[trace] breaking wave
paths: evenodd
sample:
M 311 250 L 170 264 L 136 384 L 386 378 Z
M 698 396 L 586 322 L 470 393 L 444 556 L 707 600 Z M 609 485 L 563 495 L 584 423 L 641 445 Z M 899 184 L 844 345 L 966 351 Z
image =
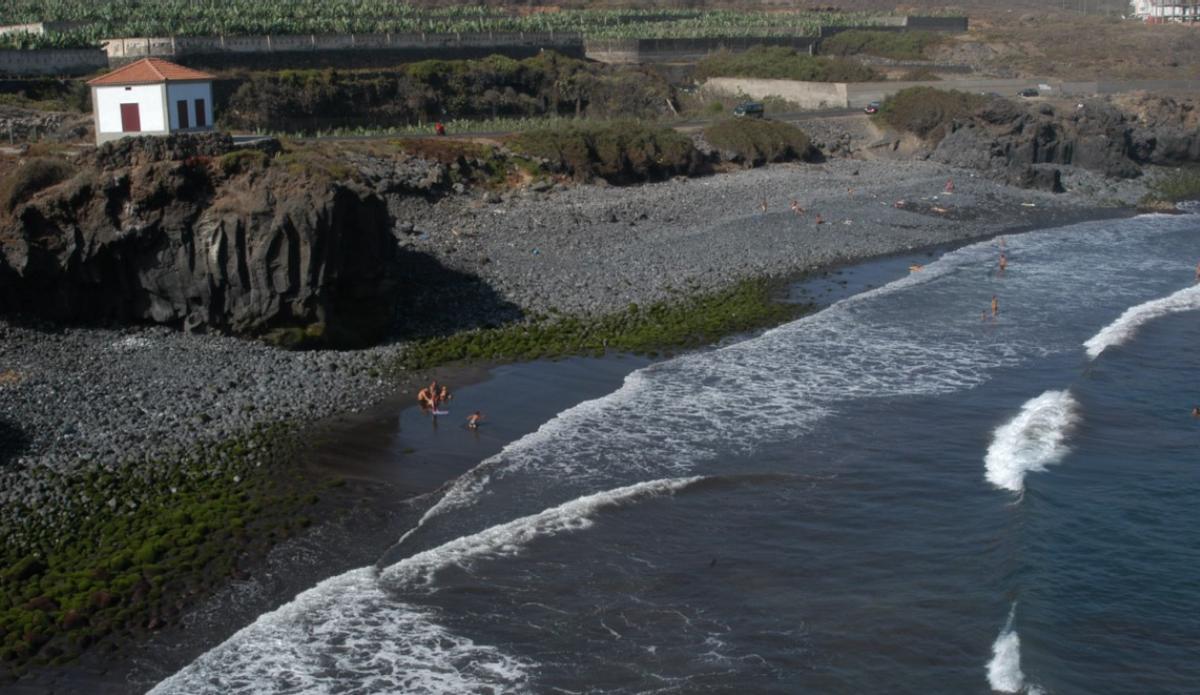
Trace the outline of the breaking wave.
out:
M 1121 316 L 1084 343 L 1088 357 L 1093 360 L 1109 347 L 1123 344 L 1132 338 L 1143 325 L 1155 319 L 1175 313 L 1200 309 L 1200 284 L 1177 291 L 1166 297 L 1152 300 L 1130 308 L 1123 312 Z
M 374 568 L 362 568 L 331 578 L 306 591 L 290 603 L 263 616 L 149 691 L 153 695 L 211 695 L 312 692 L 351 692 L 355 683 L 372 692 L 445 693 L 489 692 L 512 693 L 528 691 L 530 663 L 452 633 L 434 622 L 434 612 L 396 601 L 380 585 Z
M 1005 625 L 992 646 L 992 658 L 987 665 L 988 686 L 995 692 L 1004 693 L 1024 693 L 1028 695 L 1043 695 L 1043 690 L 1038 686 L 1027 683 L 1026 677 L 1021 668 L 1020 639 L 1014 625 L 1016 604 L 1011 609 Z
M 1078 423 L 1078 404 L 1068 390 L 1046 392 L 1024 404 L 1016 416 L 996 430 L 985 457 L 986 479 L 996 487 L 1022 493 L 1026 474 L 1044 471 L 1048 465 L 1058 463 L 1069 451 L 1066 441 L 1071 429 Z
M 585 529 L 593 524 L 592 518 L 599 512 L 645 499 L 669 495 L 705 480 L 702 476 L 648 481 L 582 497 L 534 515 L 524 517 L 492 527 L 470 536 L 462 537 L 404 559 L 384 569 L 381 580 L 394 589 L 412 588 L 431 584 L 437 571 L 451 565 L 464 566 L 477 559 L 513 556 L 532 540 Z

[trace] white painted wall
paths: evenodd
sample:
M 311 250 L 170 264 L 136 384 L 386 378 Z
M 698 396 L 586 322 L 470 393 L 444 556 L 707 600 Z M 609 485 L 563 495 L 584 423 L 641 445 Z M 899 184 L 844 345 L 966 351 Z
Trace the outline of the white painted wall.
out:
M 196 128 L 195 115 L 195 101 L 202 98 L 205 103 L 206 127 L 211 129 L 213 124 L 213 103 L 211 82 L 168 82 L 167 86 L 168 102 L 168 114 L 171 132 L 179 129 L 177 100 L 186 100 L 188 104 L 188 129 Z
M 163 84 L 153 84 L 151 85 L 117 86 L 100 86 L 95 89 L 95 106 L 97 121 L 97 135 L 122 133 L 120 105 L 126 103 L 139 103 L 141 132 L 166 132 L 166 120 L 163 113 Z

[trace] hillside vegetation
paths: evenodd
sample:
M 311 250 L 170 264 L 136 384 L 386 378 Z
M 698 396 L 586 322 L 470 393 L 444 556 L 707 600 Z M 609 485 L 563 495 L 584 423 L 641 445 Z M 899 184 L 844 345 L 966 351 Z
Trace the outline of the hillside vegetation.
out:
M 825 55 L 840 56 L 866 54 L 896 60 L 921 60 L 925 58 L 927 49 L 944 42 L 946 38 L 942 35 L 931 32 L 892 32 L 861 30 L 852 30 L 842 32 L 820 42 L 820 52 Z
M 714 148 L 723 153 L 723 157 L 752 166 L 756 166 L 771 162 L 789 161 L 810 158 L 813 150 L 810 139 L 806 133 L 794 126 L 783 122 L 764 120 L 734 119 L 716 123 L 703 130 L 704 139 Z
M 929 87 L 913 87 L 901 91 L 885 100 L 878 116 L 893 127 L 932 140 L 939 140 L 945 135 L 950 124 L 956 120 L 965 120 L 986 101 L 988 97 L 955 90 L 941 90 Z
M 734 77 L 829 82 L 856 82 L 877 80 L 881 77 L 875 70 L 850 60 L 802 54 L 791 48 L 771 46 L 756 46 L 742 53 L 719 52 L 706 57 L 697 66 L 696 73 L 698 77 Z
M 653 126 L 631 121 L 616 121 L 603 123 L 573 123 L 521 133 L 511 139 L 508 144 L 514 151 L 549 161 L 551 166 L 580 180 L 599 178 L 618 184 L 660 180 L 676 175 L 696 174 L 703 165 L 703 159 L 689 138 L 670 128 Z
M 549 51 L 532 58 L 517 60 L 497 55 L 480 60 L 428 60 L 384 70 L 292 70 L 251 74 L 240 79 L 221 112 L 225 127 L 269 131 L 307 130 L 364 126 L 390 127 L 439 120 L 569 115 L 597 118 L 655 118 L 664 112 L 672 89 L 660 75 L 638 67 L 611 66 L 573 59 Z

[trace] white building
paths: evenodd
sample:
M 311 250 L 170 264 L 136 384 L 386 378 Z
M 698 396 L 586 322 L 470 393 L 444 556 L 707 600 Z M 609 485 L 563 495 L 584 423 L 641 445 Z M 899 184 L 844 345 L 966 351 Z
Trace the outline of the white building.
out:
M 1185 22 L 1200 22 L 1200 0 L 1133 0 L 1132 5 L 1134 15 L 1148 23 Z
M 213 130 L 212 93 L 212 75 L 156 58 L 147 58 L 129 64 L 90 81 L 97 144 L 127 136 L 148 135 L 165 135 L 178 132 L 202 132 Z

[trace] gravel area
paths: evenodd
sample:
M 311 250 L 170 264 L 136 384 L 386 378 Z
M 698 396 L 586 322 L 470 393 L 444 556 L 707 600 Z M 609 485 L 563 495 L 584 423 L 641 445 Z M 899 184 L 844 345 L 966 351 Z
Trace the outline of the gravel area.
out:
M 0 323 L 0 445 L 17 451 L 17 466 L 47 466 L 63 472 L 91 462 L 111 466 L 227 438 L 248 431 L 254 424 L 287 420 L 312 420 L 335 413 L 357 410 L 377 400 L 390 391 L 379 370 L 382 351 L 340 352 L 288 352 L 257 343 L 224 337 L 190 335 L 164 328 L 110 330 L 73 328 L 50 330 Z
M 1136 200 L 1144 189 L 1135 182 L 1112 184 L 1080 171 L 1068 182 L 1083 193 L 1062 195 L 1012 188 L 965 171 L 925 161 L 835 160 L 819 165 L 782 165 L 690 180 L 682 179 L 635 188 L 586 186 L 514 195 L 498 203 L 452 198 L 410 211 L 414 234 L 400 236 L 404 246 L 435 255 L 453 269 L 481 274 L 505 299 L 531 312 L 597 313 L 622 309 L 632 302 L 643 303 L 672 298 L 679 290 L 718 289 L 744 278 L 786 274 L 919 247 L 988 235 L 1017 226 L 1052 224 L 1098 206 Z M 798 216 L 788 208 L 794 199 L 806 212 Z M 944 193 L 947 180 L 954 180 L 954 193 Z
M 1138 183 L 1111 184 L 1081 172 L 1067 177 L 1070 186 L 1087 194 L 1056 195 L 1015 189 L 930 162 L 836 160 L 822 165 L 786 165 L 633 188 L 587 186 L 514 194 L 490 203 L 474 193 L 406 206 L 414 231 L 396 233 L 403 247 L 432 254 L 451 269 L 478 274 L 504 298 L 527 312 L 597 313 L 670 298 L 682 291 L 717 289 L 745 278 L 787 274 L 872 256 L 997 233 L 1018 226 L 1049 225 L 1093 214 L 1098 204 L 1140 196 Z M 14 458 L 17 469 L 47 466 L 62 472 L 100 463 L 109 467 L 227 438 L 260 423 L 313 420 L 366 407 L 394 388 L 382 376 L 384 365 L 401 345 L 356 352 L 289 352 L 234 338 L 189 335 L 162 328 L 97 329 L 24 327 L 0 321 L 0 459 Z M 799 216 L 788 209 L 793 198 L 806 210 Z M 947 179 L 954 179 L 954 193 L 943 192 Z

